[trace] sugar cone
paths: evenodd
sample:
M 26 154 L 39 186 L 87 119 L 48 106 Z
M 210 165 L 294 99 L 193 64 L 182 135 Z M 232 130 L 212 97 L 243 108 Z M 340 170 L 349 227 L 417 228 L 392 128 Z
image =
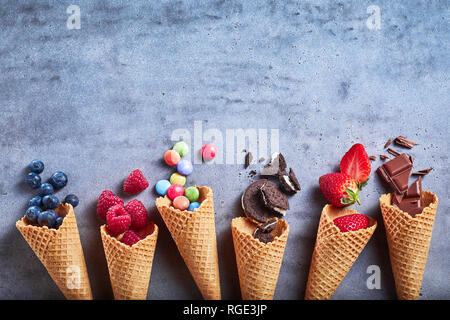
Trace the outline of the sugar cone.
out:
M 256 226 L 250 219 L 242 217 L 238 218 L 234 218 L 231 222 L 232 233 L 237 265 L 241 291 L 242 299 L 247 300 L 272 300 L 275 290 L 281 266 L 289 231 L 289 226 L 285 220 L 279 220 L 277 224 L 279 235 L 275 237 L 273 241 L 265 244 L 252 236 Z
M 81 244 L 73 207 L 69 204 L 60 204 L 56 210 L 60 216 L 64 217 L 62 225 L 57 229 L 51 229 L 30 224 L 25 217 L 16 222 L 16 226 L 41 262 L 47 270 L 49 274 L 66 298 L 73 300 L 88 300 L 93 299 L 89 280 Z
M 213 194 L 212 190 L 208 187 L 198 187 L 200 194 L 198 202 L 202 204 L 192 212 L 187 210 L 181 211 L 172 207 L 170 199 L 165 196 L 156 199 L 156 206 L 161 215 L 177 246 L 180 253 L 196 283 L 204 299 L 213 300 L 221 300 L 219 273 L 214 213 Z
M 305 296 L 305 300 L 325 300 L 330 299 L 370 239 L 377 226 L 377 222 L 373 219 L 369 217 L 370 223 L 368 228 L 355 231 L 346 232 L 342 232 L 334 225 L 333 220 L 338 217 L 346 215 L 358 213 L 357 211 L 344 208 L 340 209 L 330 205 L 326 205 L 323 209 L 321 216 L 315 245 L 310 267 Z
M 391 194 L 383 194 L 379 200 L 386 232 L 391 264 L 396 286 L 398 299 L 405 300 L 416 300 L 419 296 L 430 244 L 435 217 L 438 205 L 438 199 L 436 195 L 428 191 L 422 191 L 422 202 L 424 206 L 422 213 L 417 215 L 413 218 L 407 213 L 391 205 Z
M 147 231 L 143 230 L 145 238 L 132 246 L 128 246 L 109 234 L 105 224 L 100 227 L 101 236 L 110 276 L 110 280 L 115 300 L 146 300 L 151 273 L 153 259 L 158 235 L 158 228 L 156 224 L 148 224 Z

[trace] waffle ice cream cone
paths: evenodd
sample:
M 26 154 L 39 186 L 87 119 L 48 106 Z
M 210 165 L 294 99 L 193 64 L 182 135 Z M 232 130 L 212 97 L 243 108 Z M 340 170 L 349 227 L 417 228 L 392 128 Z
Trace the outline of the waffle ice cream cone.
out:
M 419 296 L 430 244 L 435 217 L 438 205 L 438 197 L 430 191 L 423 191 L 421 196 L 424 207 L 423 211 L 413 218 L 407 213 L 391 205 L 391 194 L 383 194 L 379 200 L 386 232 L 391 264 L 396 286 L 398 299 L 405 300 L 416 300 Z
M 121 242 L 117 239 L 109 234 L 106 225 L 100 227 L 101 236 L 108 267 L 113 294 L 116 300 L 146 300 L 151 273 L 153 259 L 158 235 L 158 228 L 156 224 L 149 224 L 146 230 L 141 231 L 144 238 L 132 246 L 127 245 Z
M 198 201 L 201 205 L 192 212 L 187 210 L 183 211 L 173 208 L 171 200 L 167 196 L 156 198 L 156 206 L 162 217 L 175 242 L 182 257 L 202 294 L 203 298 L 209 300 L 221 300 L 219 273 L 214 213 L 213 194 L 212 190 L 208 187 L 198 187 L 200 195 Z
M 47 270 L 50 276 L 67 299 L 76 300 L 88 300 L 93 299 L 89 280 L 74 212 L 73 207 L 69 204 L 60 204 L 56 210 L 59 216 L 65 217 L 62 224 L 58 229 L 50 229 L 45 226 L 41 227 L 29 223 L 25 217 L 16 222 L 16 226 L 31 248 Z
M 285 220 L 278 220 L 276 233 L 278 234 L 272 242 L 264 243 L 253 237 L 253 233 L 257 225 L 252 222 L 249 218 L 240 217 L 234 218 L 231 222 L 232 234 L 238 270 L 242 299 L 247 300 L 272 300 L 275 290 L 287 240 L 289 231 L 289 226 Z
M 377 226 L 377 222 L 373 219 L 369 217 L 370 223 L 368 228 L 355 231 L 345 232 L 341 232 L 334 224 L 333 220 L 341 216 L 358 213 L 357 211 L 344 208 L 339 209 L 331 205 L 326 205 L 323 209 L 321 216 L 315 245 L 310 267 L 305 296 L 305 300 L 325 300 L 330 299 L 370 239 Z

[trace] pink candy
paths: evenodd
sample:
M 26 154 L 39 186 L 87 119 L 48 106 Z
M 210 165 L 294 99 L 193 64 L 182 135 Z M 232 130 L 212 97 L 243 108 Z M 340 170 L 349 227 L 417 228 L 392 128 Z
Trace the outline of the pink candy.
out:
M 202 147 L 201 151 L 203 160 L 204 159 L 207 160 L 211 160 L 214 158 L 215 158 L 217 151 L 216 147 L 212 144 L 206 144 Z
M 172 184 L 167 190 L 167 194 L 170 199 L 173 200 L 177 197 L 179 196 L 183 196 L 184 194 L 184 189 L 181 185 L 177 184 Z

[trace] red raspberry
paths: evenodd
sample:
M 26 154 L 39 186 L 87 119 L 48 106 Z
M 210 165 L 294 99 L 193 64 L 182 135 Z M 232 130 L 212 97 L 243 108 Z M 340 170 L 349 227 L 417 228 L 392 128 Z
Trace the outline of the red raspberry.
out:
M 123 186 L 124 192 L 128 193 L 129 194 L 135 194 L 139 193 L 144 190 L 150 185 L 139 169 L 135 169 L 137 170 L 132 171 L 128 177 L 124 182 Z
M 108 190 L 103 190 L 98 199 L 97 208 L 97 212 L 98 214 L 102 220 L 106 220 L 106 214 L 109 208 L 120 203 L 123 207 L 124 201 L 114 194 L 112 191 Z
M 128 230 L 131 224 L 131 217 L 122 205 L 118 204 L 119 205 L 115 205 L 108 209 L 106 216 L 107 225 L 112 235 L 116 236 Z
M 136 199 L 129 201 L 125 206 L 125 208 L 128 213 L 131 217 L 131 227 L 135 229 L 139 229 L 144 227 L 147 225 L 148 221 L 148 214 L 146 209 L 142 202 Z
M 123 236 L 121 240 L 120 241 L 125 244 L 131 246 L 141 240 L 142 240 L 142 238 L 132 230 L 128 230 Z

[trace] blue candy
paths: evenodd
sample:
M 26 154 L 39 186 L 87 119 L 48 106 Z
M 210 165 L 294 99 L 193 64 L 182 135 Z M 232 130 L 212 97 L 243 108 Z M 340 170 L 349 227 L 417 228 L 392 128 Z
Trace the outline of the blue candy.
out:
M 194 209 L 199 207 L 200 205 L 200 203 L 196 202 L 191 202 L 188 208 L 188 211 L 194 211 Z
M 162 196 L 165 196 L 167 193 L 168 188 L 172 185 L 171 184 L 168 180 L 159 180 L 155 186 L 155 189 L 158 194 Z
M 193 167 L 191 162 L 187 160 L 180 160 L 177 165 L 177 169 L 178 173 L 182 174 L 182 175 L 186 176 L 190 175 L 193 171 Z

